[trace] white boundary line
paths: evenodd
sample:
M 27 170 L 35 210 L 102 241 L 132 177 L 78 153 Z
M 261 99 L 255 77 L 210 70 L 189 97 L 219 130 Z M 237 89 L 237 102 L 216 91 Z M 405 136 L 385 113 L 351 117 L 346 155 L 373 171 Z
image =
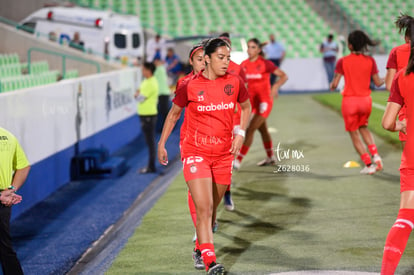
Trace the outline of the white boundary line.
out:
M 385 111 L 386 107 L 386 106 L 383 105 L 375 102 L 372 102 L 372 106 L 377 109 Z

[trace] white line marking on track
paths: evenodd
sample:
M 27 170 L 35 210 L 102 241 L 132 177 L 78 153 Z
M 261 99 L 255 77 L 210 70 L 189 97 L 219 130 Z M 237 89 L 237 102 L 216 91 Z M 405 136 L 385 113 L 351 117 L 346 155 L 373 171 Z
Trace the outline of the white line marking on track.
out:
M 385 111 L 386 108 L 387 107 L 381 104 L 375 103 L 377 102 L 372 102 L 372 106 L 377 109 Z

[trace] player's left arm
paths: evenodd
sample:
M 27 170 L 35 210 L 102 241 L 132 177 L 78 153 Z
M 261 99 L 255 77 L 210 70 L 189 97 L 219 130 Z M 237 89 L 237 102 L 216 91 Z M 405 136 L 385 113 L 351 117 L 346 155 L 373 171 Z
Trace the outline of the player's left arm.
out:
M 240 124 L 240 128 L 237 133 L 233 140 L 232 145 L 230 151 L 233 155 L 238 155 L 244 141 L 245 133 L 247 126 L 249 122 L 251 110 L 250 100 L 248 99 L 243 102 L 239 103 L 240 104 L 241 112 Z
M 392 132 L 399 131 L 406 133 L 406 120 L 401 121 L 397 121 L 397 117 L 399 112 L 401 108 L 404 104 L 404 98 L 402 97 L 398 82 L 398 75 L 393 81 L 391 86 L 389 99 L 382 119 L 382 124 L 383 128 L 387 130 Z
M 385 85 L 387 90 L 390 91 L 391 89 L 391 87 L 392 81 L 394 77 L 397 72 L 397 70 L 393 68 L 388 68 L 387 71 L 385 78 Z
M 397 120 L 397 117 L 399 112 L 401 108 L 401 105 L 397 103 L 393 102 L 388 102 L 382 119 L 382 127 L 387 130 L 393 132 L 401 131 L 406 134 L 406 122 L 405 120 L 401 121 Z
M 278 92 L 281 86 L 288 80 L 288 76 L 287 75 L 284 71 L 279 68 L 278 68 L 272 72 L 272 73 L 278 77 L 278 80 L 272 85 L 271 90 L 271 95 L 272 97 L 276 97 L 278 96 Z

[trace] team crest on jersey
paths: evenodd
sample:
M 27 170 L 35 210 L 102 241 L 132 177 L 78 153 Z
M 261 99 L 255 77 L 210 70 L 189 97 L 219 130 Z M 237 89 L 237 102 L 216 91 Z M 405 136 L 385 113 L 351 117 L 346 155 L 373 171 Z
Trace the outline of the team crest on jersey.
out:
M 227 84 L 224 88 L 225 95 L 226 93 L 229 97 L 230 96 L 234 94 L 234 86 L 230 84 Z
M 197 168 L 194 164 L 190 166 L 190 172 L 193 174 L 197 172 Z
M 261 64 L 258 64 L 256 67 L 257 72 L 258 71 L 261 71 Z

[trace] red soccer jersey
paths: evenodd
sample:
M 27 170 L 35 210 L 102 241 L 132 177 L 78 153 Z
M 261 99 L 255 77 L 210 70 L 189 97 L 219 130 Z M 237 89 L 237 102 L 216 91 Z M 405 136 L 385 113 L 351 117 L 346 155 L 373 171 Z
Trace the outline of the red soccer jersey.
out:
M 245 70 L 242 70 L 241 66 L 236 63 L 232 61 L 230 61 L 227 71 L 228 72 L 232 74 L 240 76 L 242 80 L 246 83 L 247 82 L 246 75 L 244 71 Z
M 256 61 L 252 62 L 248 59 L 242 62 L 240 65 L 245 72 L 248 85 L 249 94 L 254 95 L 252 94 L 259 93 L 263 93 L 270 96 L 270 74 L 274 72 L 278 67 L 274 65 L 271 61 L 267 60 L 260 56 Z
M 228 154 L 231 147 L 233 126 L 233 113 L 237 102 L 244 102 L 249 99 L 248 93 L 241 79 L 237 76 L 228 73 L 214 80 L 210 80 L 204 77 L 201 72 L 179 87 L 173 102 L 182 108 L 186 107 L 187 128 L 182 145 L 182 157 L 197 156 L 220 156 Z
M 378 69 L 375 60 L 371 56 L 367 56 L 362 54 L 357 54 L 351 53 L 351 54 L 340 59 L 338 61 L 336 65 L 335 72 L 339 74 L 344 75 L 345 81 L 345 86 L 343 96 L 369 96 L 371 92 L 370 88 L 371 76 L 378 73 Z
M 405 43 L 405 44 L 395 47 L 390 52 L 386 67 L 388 69 L 395 69 L 398 71 L 407 66 L 409 57 L 410 55 L 410 43 Z
M 227 71 L 228 72 L 232 74 L 240 76 L 244 83 L 247 83 L 247 81 L 245 73 L 241 66 L 236 63 L 232 61 L 230 61 Z M 234 114 L 234 125 L 240 125 L 241 115 L 241 109 L 240 104 L 235 105 L 237 106 L 235 111 Z
M 414 102 L 414 93 L 412 92 L 414 89 L 414 73 L 410 73 L 409 75 L 405 75 L 406 68 L 402 68 L 396 75 L 392 83 L 390 96 L 388 100 L 389 102 L 393 102 L 401 105 L 402 106 L 406 106 L 407 124 L 407 139 L 406 144 L 403 151 L 402 157 L 401 164 L 400 168 L 414 169 L 414 137 L 412 132 L 414 127 L 411 122 L 414 121 L 414 107 L 412 103 Z

